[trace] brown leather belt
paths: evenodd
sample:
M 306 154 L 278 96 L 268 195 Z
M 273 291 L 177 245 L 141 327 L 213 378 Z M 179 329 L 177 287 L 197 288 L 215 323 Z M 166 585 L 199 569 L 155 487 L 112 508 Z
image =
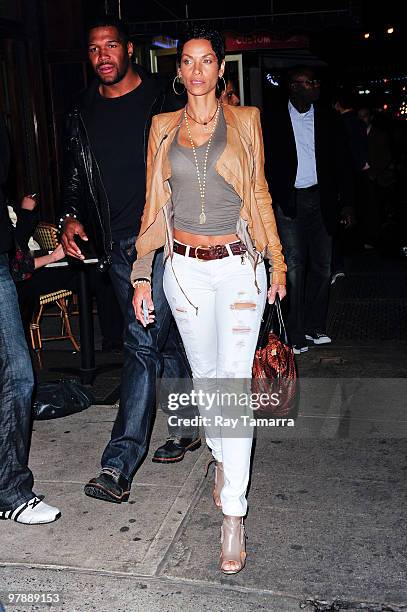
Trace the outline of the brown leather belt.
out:
M 201 261 L 207 261 L 217 259 L 222 259 L 231 255 L 225 245 L 220 245 L 202 246 L 200 245 L 196 247 L 190 246 L 188 256 Z M 229 247 L 233 255 L 243 255 L 247 250 L 245 246 L 241 241 L 238 241 L 233 243 L 229 243 Z M 174 240 L 173 249 L 175 253 L 186 256 L 188 247 Z

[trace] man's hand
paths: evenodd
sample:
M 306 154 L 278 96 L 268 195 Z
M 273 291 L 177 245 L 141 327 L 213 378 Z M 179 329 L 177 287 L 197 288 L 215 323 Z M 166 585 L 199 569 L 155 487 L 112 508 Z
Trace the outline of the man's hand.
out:
M 82 254 L 80 249 L 73 238 L 77 235 L 84 241 L 88 241 L 88 238 L 85 233 L 83 225 L 77 220 L 73 218 L 68 217 L 64 224 L 63 228 L 63 232 L 61 236 L 61 241 L 65 254 L 72 257 L 82 260 L 86 257 Z

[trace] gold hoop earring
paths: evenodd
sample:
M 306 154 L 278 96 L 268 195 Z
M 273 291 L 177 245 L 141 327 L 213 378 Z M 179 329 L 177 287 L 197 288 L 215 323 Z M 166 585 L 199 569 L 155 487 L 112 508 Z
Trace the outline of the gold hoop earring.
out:
M 227 90 L 226 89 L 227 85 L 224 77 L 223 75 L 220 77 L 218 77 L 218 80 L 222 80 L 223 82 L 223 89 L 219 86 L 219 82 L 217 83 L 217 87 L 219 91 L 219 93 L 224 93 L 222 92 Z
M 182 86 L 184 87 L 183 91 L 179 92 L 176 89 L 175 85 L 176 81 L 182 83 L 179 76 L 177 75 L 176 75 L 173 80 L 172 86 L 173 88 L 174 93 L 179 96 L 185 93 L 186 89 L 184 85 Z

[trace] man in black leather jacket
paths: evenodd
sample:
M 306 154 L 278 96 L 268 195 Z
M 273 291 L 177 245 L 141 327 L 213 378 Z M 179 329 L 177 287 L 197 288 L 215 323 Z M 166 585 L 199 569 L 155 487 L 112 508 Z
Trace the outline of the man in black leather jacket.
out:
M 99 257 L 99 269 L 108 269 L 125 319 L 124 358 L 119 409 L 110 440 L 102 456 L 102 473 L 85 485 L 85 494 L 96 498 L 117 503 L 127 501 L 133 476 L 145 456 L 156 397 L 156 377 L 161 375 L 166 378 L 188 379 L 189 371 L 162 287 L 162 253 L 158 253 L 154 265 L 152 280 L 156 311 L 156 322 L 145 330 L 136 320 L 132 304 L 133 288 L 130 283 L 130 272 L 136 256 L 135 243 L 145 202 L 146 158 L 149 128 L 153 115 L 166 110 L 175 110 L 168 103 L 162 84 L 137 65 L 131 63 L 133 47 L 121 22 L 105 15 L 101 20 L 94 22 L 88 30 L 88 54 L 97 79 L 82 95 L 68 117 L 68 136 L 65 161 L 62 216 L 60 220 L 64 250 L 70 256 L 83 260 L 82 250 L 90 238 Z M 153 461 L 169 463 L 182 460 L 186 451 L 200 447 L 199 428 L 178 428 L 170 428 L 170 438 L 154 454 Z M 182 414 L 191 418 L 195 413 L 190 407 Z

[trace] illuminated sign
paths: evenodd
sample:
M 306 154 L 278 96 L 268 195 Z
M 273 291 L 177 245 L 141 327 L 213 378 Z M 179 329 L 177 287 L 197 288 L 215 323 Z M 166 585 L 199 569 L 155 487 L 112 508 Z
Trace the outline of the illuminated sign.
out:
M 308 36 L 302 35 L 288 35 L 261 33 L 243 34 L 228 32 L 224 33 L 225 39 L 226 51 L 256 50 L 263 49 L 288 49 L 299 48 L 303 49 L 309 47 L 309 40 Z

